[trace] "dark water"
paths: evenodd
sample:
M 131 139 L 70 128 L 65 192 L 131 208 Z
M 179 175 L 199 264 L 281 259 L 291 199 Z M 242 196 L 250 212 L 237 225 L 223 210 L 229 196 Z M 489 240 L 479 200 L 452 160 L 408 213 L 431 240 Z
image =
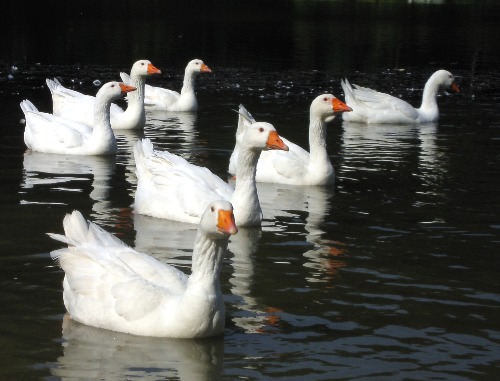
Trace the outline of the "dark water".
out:
M 500 206 L 500 122 L 498 117 L 500 90 L 500 38 L 498 26 L 499 5 L 486 2 L 453 2 L 442 5 L 394 4 L 313 1 L 241 2 L 54 2 L 34 8 L 29 1 L 5 4 L 4 12 L 12 22 L 2 24 L 0 91 L 2 194 L 0 272 L 0 299 L 3 305 L 0 328 L 0 379 L 104 380 L 147 379 L 215 380 L 219 379 L 354 380 L 492 380 L 500 378 Z M 225 335 L 207 340 L 176 340 L 144 338 L 100 330 L 65 321 L 61 290 L 63 273 L 48 256 L 59 244 L 50 240 L 44 233 L 62 231 L 62 216 L 75 208 L 135 248 L 187 270 L 196 227 L 131 214 L 136 179 L 131 147 L 139 137 L 149 136 L 158 149 L 168 149 L 224 177 L 234 142 L 237 104 L 244 103 L 257 119 L 272 122 L 282 135 L 307 147 L 308 106 L 315 96 L 328 91 L 341 97 L 340 78 L 347 75 L 353 82 L 383 90 L 418 104 L 425 79 L 438 67 L 453 71 L 462 89 L 461 95 L 440 94 L 441 119 L 438 124 L 418 126 L 367 126 L 334 121 L 328 129 L 328 149 L 338 177 L 333 187 L 297 187 L 260 184 L 259 191 L 265 219 L 262 229 L 243 229 L 232 239 L 221 280 L 227 308 Z M 25 152 L 19 102 L 27 97 L 43 111 L 51 109 L 50 94 L 44 85 L 46 77 L 60 76 L 68 86 L 87 93 L 96 93 L 92 81 L 115 79 L 118 72 L 144 56 L 165 72 L 152 83 L 179 88 L 185 63 L 194 56 L 204 59 L 214 72 L 197 79 L 200 110 L 197 114 L 150 114 L 144 133 L 119 133 L 119 153 L 113 158 L 72 157 Z M 12 79 L 6 79 L 12 62 L 19 68 Z

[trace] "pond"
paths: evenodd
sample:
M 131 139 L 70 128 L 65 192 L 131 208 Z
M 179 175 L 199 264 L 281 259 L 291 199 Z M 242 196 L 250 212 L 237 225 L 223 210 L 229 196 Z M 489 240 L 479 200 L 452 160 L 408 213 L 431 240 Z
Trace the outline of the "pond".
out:
M 3 14 L 11 21 L 2 25 L 0 88 L 2 201 L 1 289 L 2 313 L 0 372 L 1 379 L 87 380 L 91 379 L 270 380 L 401 380 L 488 380 L 500 377 L 500 249 L 500 127 L 498 100 L 500 96 L 500 37 L 498 26 L 500 6 L 493 2 L 457 2 L 280 1 L 189 1 L 177 3 L 153 0 L 144 2 L 53 1 L 36 3 L 20 1 L 6 3 Z M 64 245 L 50 239 L 46 232 L 62 233 L 62 217 L 75 209 L 134 248 L 189 272 L 196 226 L 134 214 L 132 206 L 137 182 L 132 147 L 139 138 L 149 137 L 157 150 L 168 150 L 227 179 L 228 162 L 234 146 L 238 104 L 244 104 L 257 120 L 271 122 L 280 134 L 308 149 L 309 104 L 318 94 L 331 93 L 344 100 L 340 79 L 386 92 L 418 105 L 426 79 L 441 67 L 455 74 L 461 93 L 439 93 L 440 121 L 430 125 L 368 125 L 343 122 L 339 116 L 328 125 L 327 148 L 337 176 L 333 186 L 313 187 L 257 184 L 264 217 L 262 228 L 243 228 L 231 239 L 220 277 L 226 308 L 225 335 L 203 340 L 180 340 L 138 337 L 84 326 L 67 318 L 62 298 L 63 272 L 48 254 Z M 203 59 L 213 72 L 197 77 L 198 113 L 148 113 L 144 132 L 116 132 L 119 148 L 116 157 L 83 157 L 29 152 L 24 144 L 20 100 L 29 99 L 41 110 L 50 112 L 53 105 L 44 79 L 58 77 L 66 86 L 90 95 L 98 91 L 93 82 L 114 80 L 137 59 L 147 58 L 162 70 L 162 75 L 147 80 L 150 84 L 180 90 L 185 64 L 194 57 Z

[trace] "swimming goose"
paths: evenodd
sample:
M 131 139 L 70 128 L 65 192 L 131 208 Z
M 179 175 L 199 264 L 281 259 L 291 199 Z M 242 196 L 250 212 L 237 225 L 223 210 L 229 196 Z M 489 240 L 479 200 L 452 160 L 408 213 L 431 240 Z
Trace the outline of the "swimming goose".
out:
M 49 153 L 83 155 L 108 155 L 116 153 L 117 147 L 116 140 L 110 124 L 110 106 L 112 101 L 129 92 L 137 89 L 117 82 L 110 82 L 103 85 L 97 94 L 92 114 L 94 118 L 91 126 L 79 123 L 72 120 L 41 112 L 28 100 L 21 101 L 21 108 L 25 115 L 26 124 L 24 134 L 24 140 L 27 147 L 34 151 Z
M 262 216 L 255 180 L 255 170 L 259 156 L 264 149 L 271 149 L 288 150 L 272 125 L 266 122 L 254 123 L 248 127 L 242 139 L 239 158 L 237 166 L 237 180 L 234 188 L 206 168 L 191 164 L 184 159 L 166 151 L 154 151 L 150 139 L 144 139 L 136 143 L 134 151 L 137 178 L 138 178 L 134 207 L 136 213 L 190 223 L 198 223 L 204 207 L 209 202 L 215 199 L 224 199 L 233 203 L 235 219 L 238 226 L 257 226 L 261 224 Z
M 65 216 L 63 224 L 65 235 L 48 233 L 52 238 L 68 244 L 68 248 L 53 251 L 50 256 L 57 260 L 65 273 L 63 284 L 63 298 L 66 309 L 74 320 L 91 326 L 143 336 L 183 338 L 193 338 L 213 336 L 223 332 L 225 320 L 224 302 L 219 282 L 222 261 L 227 249 L 229 235 L 237 233 L 231 204 L 226 201 L 213 201 L 205 210 L 201 219 L 194 245 L 191 272 L 189 276 L 183 272 L 148 255 L 137 252 L 112 235 L 91 222 L 86 221 L 78 210 Z
M 111 104 L 111 125 L 113 129 L 140 129 L 144 127 L 146 120 L 144 106 L 144 90 L 146 78 L 148 76 L 162 73 L 149 60 L 138 60 L 132 67 L 129 79 L 125 84 L 135 87 L 137 91 L 127 95 L 128 104 L 125 111 L 116 104 Z M 65 88 L 57 79 L 46 79 L 46 82 L 51 92 L 53 103 L 53 114 L 91 126 L 93 122 L 93 110 L 95 97 L 83 94 L 74 90 Z
M 194 59 L 187 64 L 185 71 L 183 86 L 180 93 L 172 90 L 146 85 L 145 92 L 145 109 L 150 110 L 176 111 L 180 112 L 197 111 L 198 104 L 195 92 L 195 80 L 199 73 L 208 73 L 212 71 L 202 60 Z M 128 76 L 124 73 L 120 73 L 121 77 L 124 83 L 128 83 Z
M 315 98 L 311 104 L 310 109 L 309 140 L 310 152 L 284 138 L 284 142 L 289 148 L 289 152 L 267 151 L 262 153 L 257 165 L 256 182 L 276 183 L 296 185 L 322 185 L 334 183 L 334 169 L 329 159 L 326 147 L 326 131 L 327 123 L 334 119 L 337 114 L 353 110 L 331 94 L 324 94 Z M 229 173 L 238 176 L 236 168 L 241 149 L 241 139 L 248 126 L 255 121 L 251 114 L 240 104 L 238 126 L 236 134 L 236 144 L 230 159 L 229 168 Z
M 456 92 L 460 91 L 458 86 L 454 81 L 454 77 L 449 71 L 443 70 L 439 70 L 432 74 L 426 83 L 424 89 L 420 108 L 415 108 L 408 103 L 396 97 L 367 88 L 355 85 L 353 90 L 353 88 L 347 79 L 340 82 L 344 91 L 346 103 L 353 107 L 353 112 L 342 116 L 345 121 L 368 123 L 406 124 L 436 122 L 439 118 L 439 112 L 436 99 L 439 89 L 450 89 Z

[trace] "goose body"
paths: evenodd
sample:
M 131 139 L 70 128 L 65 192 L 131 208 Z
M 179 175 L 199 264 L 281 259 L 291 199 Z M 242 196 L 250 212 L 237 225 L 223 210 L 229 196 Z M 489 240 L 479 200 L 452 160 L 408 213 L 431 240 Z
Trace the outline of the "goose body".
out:
M 183 112 L 197 111 L 198 107 L 197 98 L 195 92 L 195 80 L 198 74 L 211 72 L 211 69 L 199 59 L 194 59 L 187 64 L 184 77 L 183 85 L 180 93 L 176 91 L 154 86 L 146 85 L 145 90 L 145 108 L 148 110 L 157 110 Z M 125 73 L 120 73 L 121 77 L 124 83 L 128 83 L 129 79 Z
M 21 108 L 25 115 L 26 124 L 24 134 L 24 140 L 27 147 L 34 151 L 46 153 L 83 155 L 108 155 L 116 153 L 117 146 L 115 137 L 110 125 L 110 108 L 111 102 L 128 92 L 134 91 L 136 88 L 116 82 L 110 82 L 103 85 L 97 94 L 92 114 L 94 118 L 91 126 L 79 123 L 72 120 L 41 112 L 29 101 L 25 100 L 21 102 Z
M 322 185 L 334 183 L 334 169 L 329 159 L 326 147 L 326 125 L 339 113 L 351 111 L 349 107 L 329 93 L 316 97 L 310 107 L 309 143 L 310 152 L 284 138 L 284 143 L 289 147 L 289 152 L 273 151 L 266 151 L 262 153 L 257 165 L 256 176 L 256 181 L 261 182 L 297 185 Z M 240 105 L 238 127 L 236 134 L 236 144 L 230 159 L 229 168 L 229 173 L 235 175 L 238 181 L 238 176 L 236 170 L 241 148 L 241 139 L 248 125 L 255 121 L 251 115 L 244 107 Z
M 424 89 L 420 108 L 415 108 L 405 101 L 394 96 L 367 88 L 355 85 L 353 88 L 347 79 L 340 82 L 344 91 L 346 102 L 353 108 L 353 112 L 343 115 L 344 120 L 353 122 L 387 124 L 406 124 L 436 122 L 439 118 L 439 111 L 436 98 L 439 90 L 449 88 L 456 92 L 460 91 L 457 85 L 454 81 L 454 76 L 449 72 L 445 70 L 439 70 L 432 74 L 426 83 Z
M 231 204 L 225 201 L 215 201 L 208 205 L 201 219 L 194 245 L 191 272 L 189 276 L 177 269 L 131 248 L 93 223 L 86 221 L 77 210 L 64 218 L 65 235 L 49 234 L 52 238 L 67 243 L 69 247 L 51 252 L 52 258 L 57 259 L 65 274 L 63 282 L 63 298 L 66 309 L 74 320 L 95 327 L 143 336 L 194 338 L 218 335 L 224 331 L 224 304 L 219 282 L 220 268 L 227 248 L 229 235 L 237 233 Z
M 146 77 L 155 74 L 161 73 L 149 60 L 138 60 L 132 67 L 127 85 L 135 87 L 137 91 L 126 96 L 129 102 L 125 111 L 116 104 L 111 104 L 110 115 L 111 125 L 113 129 L 139 129 L 144 127 L 146 120 L 144 106 L 144 90 Z M 47 79 L 46 82 L 51 92 L 53 103 L 53 115 L 62 117 L 73 120 L 92 127 L 93 121 L 93 111 L 96 98 L 64 87 L 57 79 Z
M 251 124 L 242 138 L 241 152 L 237 168 L 238 179 L 234 188 L 207 169 L 191 164 L 182 158 L 166 151 L 154 151 L 151 142 L 147 139 L 137 142 L 134 151 L 137 178 L 138 178 L 134 207 L 136 213 L 161 218 L 190 223 L 198 223 L 204 207 L 209 202 L 215 199 L 224 199 L 233 203 L 235 219 L 238 226 L 253 226 L 260 225 L 262 218 L 262 213 L 257 193 L 255 178 L 255 170 L 258 158 L 263 149 L 287 149 L 271 124 L 262 122 Z

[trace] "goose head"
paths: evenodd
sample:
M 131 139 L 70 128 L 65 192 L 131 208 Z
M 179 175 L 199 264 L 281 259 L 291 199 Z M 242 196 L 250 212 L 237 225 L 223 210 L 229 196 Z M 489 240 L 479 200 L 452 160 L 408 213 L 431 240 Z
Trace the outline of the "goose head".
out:
M 196 75 L 200 73 L 207 73 L 211 72 L 211 70 L 202 60 L 198 59 L 192 59 L 188 64 L 185 71 L 193 74 Z
M 136 90 L 136 87 L 126 85 L 123 83 L 113 81 L 104 84 L 97 93 L 96 97 L 106 97 L 112 101 L 117 99 L 125 95 L 129 92 Z
M 210 203 L 203 214 L 200 221 L 199 227 L 208 235 L 214 239 L 219 239 L 226 238 L 230 235 L 235 235 L 238 231 L 235 223 L 232 204 L 230 202 L 222 200 L 218 200 Z
M 255 122 L 248 127 L 244 134 L 242 141 L 242 145 L 258 150 L 281 150 L 288 151 L 289 149 L 278 134 L 276 130 L 270 123 L 262 122 Z
M 352 111 L 352 108 L 347 105 L 334 96 L 330 94 L 324 94 L 315 98 L 311 104 L 310 111 L 311 116 L 318 117 L 326 122 L 333 120 L 337 114 Z
M 451 89 L 451 90 L 456 92 L 460 92 L 460 90 L 458 86 L 455 81 L 455 76 L 454 78 L 453 74 L 446 70 L 438 70 L 432 75 L 439 86 L 445 89 Z
M 157 68 L 148 60 L 137 60 L 132 67 L 131 72 L 131 76 L 137 76 L 144 77 L 155 74 L 161 74 L 161 71 Z

